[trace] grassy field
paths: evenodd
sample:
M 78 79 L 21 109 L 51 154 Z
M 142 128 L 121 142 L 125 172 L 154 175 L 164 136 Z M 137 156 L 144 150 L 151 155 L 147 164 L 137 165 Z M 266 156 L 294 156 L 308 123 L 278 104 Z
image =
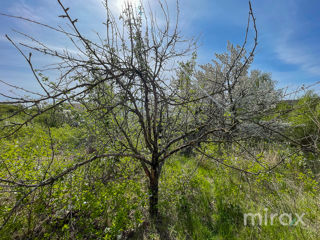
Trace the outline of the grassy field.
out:
M 162 218 L 161 225 L 162 233 L 158 232 L 149 220 L 147 211 L 148 201 L 147 181 L 138 163 L 130 158 L 107 158 L 94 161 L 53 183 L 42 188 L 26 188 L 18 186 L 9 190 L 4 186 L 0 186 L 0 218 L 2 223 L 17 203 L 21 202 L 1 232 L 0 239 L 177 239 L 319 239 L 320 208 L 319 175 L 303 152 L 293 149 L 283 149 L 279 146 L 272 146 L 269 151 L 257 156 L 262 163 L 271 165 L 278 161 L 279 156 L 286 156 L 283 163 L 268 173 L 252 175 L 232 169 L 194 153 L 188 156 L 181 154 L 172 158 L 165 164 L 160 181 L 160 192 L 159 207 Z M 56 176 L 68 167 L 81 162 L 87 148 L 85 132 L 82 127 L 72 127 L 65 123 L 58 127 L 47 127 L 39 122 L 25 128 L 13 137 L 1 141 L 0 153 L 1 159 L 0 170 L 1 178 L 22 179 L 26 182 L 38 182 L 44 177 Z M 258 163 L 237 158 L 236 155 L 229 154 L 230 146 L 220 149 L 215 145 L 207 145 L 209 152 L 223 158 L 226 164 L 237 161 L 246 169 L 258 172 L 261 167 Z M 254 226 L 249 220 L 247 225 L 244 224 L 244 215 L 249 213 L 261 214 L 263 218 L 262 225 L 256 217 Z M 271 225 L 270 218 L 271 212 L 280 215 L 285 213 L 293 216 L 283 218 L 284 226 L 277 217 Z M 300 222 L 296 225 L 297 218 L 295 214 L 302 215 L 305 225 Z

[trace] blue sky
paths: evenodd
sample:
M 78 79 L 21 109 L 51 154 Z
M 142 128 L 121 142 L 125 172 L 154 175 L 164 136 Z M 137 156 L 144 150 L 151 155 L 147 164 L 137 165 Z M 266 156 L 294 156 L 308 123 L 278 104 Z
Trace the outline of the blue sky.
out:
M 303 84 L 309 85 L 320 80 L 320 2 L 315 0 L 253 0 L 253 8 L 257 21 L 259 36 L 259 43 L 252 69 L 258 69 L 272 74 L 273 79 L 277 81 L 279 87 L 288 87 L 293 89 Z M 180 29 L 186 37 L 199 37 L 198 59 L 199 63 L 206 63 L 214 58 L 214 53 L 220 53 L 225 51 L 228 40 L 235 44 L 242 44 L 248 13 L 248 2 L 244 0 L 180 0 Z M 36 84 L 24 60 L 3 36 L 7 34 L 19 42 L 23 38 L 11 30 L 14 29 L 28 33 L 42 40 L 54 48 L 61 49 L 67 47 L 65 39 L 42 28 L 25 22 L 0 16 L 0 79 L 21 86 L 29 88 L 36 88 Z M 63 25 L 63 19 L 56 17 L 62 13 L 55 0 L 1 0 L 0 12 L 27 17 L 53 25 Z M 94 36 L 94 31 L 103 32 L 104 28 L 102 24 L 105 14 L 101 0 L 64 0 L 65 5 L 71 7 L 71 14 L 79 19 L 78 26 L 90 36 Z M 115 13 L 118 13 L 124 0 L 109 0 Z M 35 62 L 41 66 L 50 62 L 44 58 L 35 54 L 34 58 Z M 155 0 L 149 0 L 151 7 L 156 8 Z M 173 6 L 175 1 L 168 0 L 169 6 Z

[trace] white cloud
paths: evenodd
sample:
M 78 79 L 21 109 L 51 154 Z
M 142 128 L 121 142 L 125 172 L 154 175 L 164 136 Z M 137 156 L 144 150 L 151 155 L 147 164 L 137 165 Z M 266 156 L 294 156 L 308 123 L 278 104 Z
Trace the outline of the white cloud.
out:
M 309 28 L 308 17 L 302 15 L 302 4 L 306 4 L 302 1 L 293 0 L 281 1 L 272 0 L 270 1 L 261 2 L 257 10 L 258 22 L 258 31 L 264 36 L 264 46 L 269 45 L 274 51 L 276 57 L 283 63 L 289 64 L 302 74 L 312 76 L 320 76 L 320 60 L 317 58 L 320 52 L 320 48 L 304 35 L 309 33 L 313 29 Z M 259 19 L 262 26 L 259 30 Z
M 13 4 L 7 11 L 13 15 L 20 16 L 22 16 L 26 18 L 32 19 L 36 21 L 43 21 L 43 18 L 38 14 L 41 13 L 43 9 L 42 10 L 39 8 L 35 8 L 30 6 L 23 1 L 19 1 L 14 3 Z
M 320 51 L 315 51 L 315 46 L 310 46 L 305 43 L 300 42 L 296 43 L 293 43 L 294 35 L 292 31 L 290 31 L 283 35 L 283 37 L 278 40 L 276 47 L 276 52 L 280 60 L 284 61 L 286 63 L 295 65 L 304 71 L 313 75 L 320 76 L 320 61 L 318 57 Z

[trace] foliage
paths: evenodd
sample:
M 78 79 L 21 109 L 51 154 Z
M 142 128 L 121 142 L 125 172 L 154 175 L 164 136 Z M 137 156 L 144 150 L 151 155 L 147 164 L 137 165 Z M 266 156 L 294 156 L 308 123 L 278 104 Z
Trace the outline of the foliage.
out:
M 227 45 L 227 53 L 217 54 L 213 63 L 197 68 L 195 51 L 189 61 L 180 62 L 193 48 L 193 40 L 186 46 L 178 31 L 178 19 L 173 27 L 168 17 L 168 10 L 159 2 L 166 22 L 159 27 L 151 10 L 148 17 L 136 12 L 132 4 L 127 4 L 117 21 L 113 16 L 106 0 L 107 26 L 106 39 L 95 43 L 82 34 L 67 8 L 58 0 L 69 30 L 31 21 L 64 35 L 83 55 L 72 55 L 67 51 L 59 52 L 23 33 L 22 34 L 40 47 L 23 44 L 36 52 L 58 58 L 57 68 L 60 72 L 58 79 L 51 81 L 39 70 L 34 69 L 30 53 L 28 58 L 12 38 L 6 37 L 26 60 L 43 92 L 20 98 L 10 97 L 0 107 L 0 193 L 0 230 L 2 239 L 233 239 L 248 239 L 319 238 L 319 181 L 316 169 L 309 162 L 318 161 L 319 109 L 318 98 L 310 93 L 303 97 L 294 108 L 279 104 L 282 94 L 269 74 L 256 70 L 249 72 L 257 44 L 257 29 L 250 1 L 249 16 L 244 46 Z M 277 220 L 275 225 L 245 226 L 243 220 L 244 213 L 262 211 L 267 208 L 273 212 L 305 213 L 307 226 L 282 226 Z M 247 53 L 246 48 L 250 20 L 253 24 L 254 36 L 253 47 Z M 12 88 L 25 92 L 31 91 L 8 84 Z M 177 68 L 167 69 L 173 62 Z M 29 22 L 25 17 L 15 17 Z

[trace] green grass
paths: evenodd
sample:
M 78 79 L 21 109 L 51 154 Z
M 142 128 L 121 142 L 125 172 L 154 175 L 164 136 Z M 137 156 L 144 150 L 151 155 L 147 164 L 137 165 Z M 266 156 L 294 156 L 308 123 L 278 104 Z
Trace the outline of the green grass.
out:
M 320 207 L 319 176 L 310 165 L 310 159 L 302 153 L 296 153 L 287 158 L 284 163 L 272 172 L 253 176 L 222 166 L 211 160 L 196 156 L 186 157 L 179 154 L 165 163 L 161 177 L 159 206 L 162 217 L 162 230 L 164 235 L 174 239 L 267 239 L 320 239 Z M 161 239 L 159 234 L 151 224 L 147 213 L 148 201 L 147 182 L 138 162 L 128 158 L 115 158 L 96 161 L 80 169 L 51 185 L 36 190 L 28 197 L 23 200 L 23 204 L 1 232 L 0 239 L 114 239 L 132 236 L 132 239 Z M 47 167 L 52 164 L 47 176 L 54 176 L 65 168 L 74 164 L 85 154 L 85 129 L 72 127 L 66 124 L 51 129 L 52 144 L 49 138 L 47 127 L 38 123 L 24 128 L 15 136 L 0 142 L 0 177 L 4 178 L 8 177 L 9 172 L 17 179 L 38 181 Z M 305 213 L 304 220 L 307 226 L 283 226 L 276 220 L 274 225 L 244 226 L 244 213 L 263 213 L 267 207 L 269 213 Z M 1 223 L 16 202 L 20 200 L 27 190 L 19 187 L 13 188 L 14 192 L 7 192 L 5 187 L 0 186 L 0 217 Z M 273 165 L 280 153 L 293 151 L 279 147 L 277 151 L 273 150 L 257 156 L 262 163 Z M 226 163 L 233 163 L 235 155 L 218 152 L 217 147 L 212 145 L 207 149 L 212 154 L 220 154 Z M 260 167 L 255 163 L 238 158 L 241 166 L 253 171 L 259 171 Z M 57 149 L 55 160 L 51 164 L 51 144 Z M 315 157 L 311 161 L 319 161 Z

